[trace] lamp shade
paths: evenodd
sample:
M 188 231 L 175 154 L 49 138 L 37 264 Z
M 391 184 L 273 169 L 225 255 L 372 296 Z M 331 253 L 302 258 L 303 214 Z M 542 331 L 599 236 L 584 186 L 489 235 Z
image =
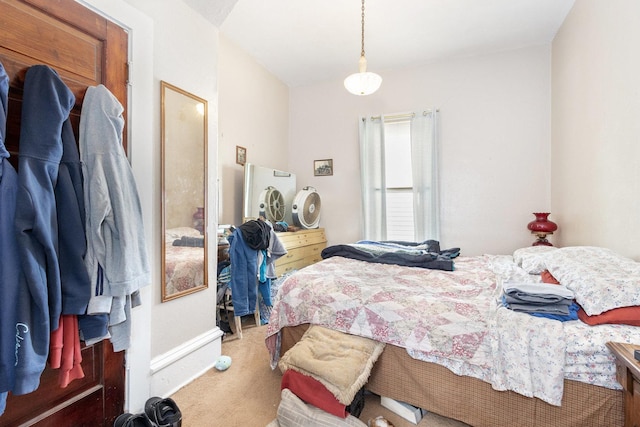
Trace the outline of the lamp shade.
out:
M 345 88 L 352 94 L 362 96 L 369 95 L 378 90 L 381 85 L 382 79 L 379 75 L 371 72 L 358 72 L 347 77 L 344 81 Z
M 362 96 L 369 95 L 378 90 L 381 85 L 382 79 L 378 74 L 366 71 L 367 63 L 365 56 L 361 55 L 359 62 L 359 72 L 349 75 L 344 81 L 345 88 L 352 94 Z

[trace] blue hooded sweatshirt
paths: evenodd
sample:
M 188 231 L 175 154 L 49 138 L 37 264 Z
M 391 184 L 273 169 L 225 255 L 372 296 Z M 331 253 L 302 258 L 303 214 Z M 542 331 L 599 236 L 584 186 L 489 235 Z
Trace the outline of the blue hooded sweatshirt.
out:
M 86 253 L 85 216 L 82 174 L 79 153 L 70 120 L 64 122 L 62 129 L 62 136 L 63 152 L 58 174 L 57 184 L 55 188 L 55 196 L 58 226 L 59 259 L 62 300 L 62 314 L 69 315 L 83 315 L 86 311 L 90 296 L 91 286 L 88 273 L 85 267 L 84 258 Z
M 61 137 L 63 124 L 67 119 L 75 101 L 73 93 L 49 66 L 37 65 L 29 68 L 25 76 L 22 108 L 18 167 L 18 191 L 16 199 L 15 224 L 17 235 L 20 264 L 27 283 L 19 291 L 17 324 L 23 325 L 20 346 L 16 346 L 16 381 L 13 394 L 27 394 L 39 386 L 40 376 L 45 367 L 49 350 L 50 332 L 57 329 L 62 307 L 59 263 L 58 258 L 58 229 L 55 199 L 54 195 L 63 148 Z
M 55 195 L 58 225 L 59 261 L 62 298 L 62 315 L 78 315 L 78 322 L 82 337 L 88 344 L 103 338 L 108 334 L 108 318 L 107 314 L 85 315 L 91 294 L 91 285 L 88 272 L 85 266 L 84 261 L 87 251 L 87 243 L 85 229 L 85 214 L 82 170 L 78 148 L 69 118 L 63 123 L 62 134 L 63 154 L 59 169 Z
M 14 226 L 17 186 L 17 174 L 13 166 L 7 159 L 11 156 L 5 147 L 9 79 L 3 66 L 0 62 L 0 416 L 4 411 L 7 392 L 13 389 L 15 378 L 16 346 L 19 342 L 16 327 L 18 291 L 20 283 L 21 270 L 19 266 L 18 249 Z

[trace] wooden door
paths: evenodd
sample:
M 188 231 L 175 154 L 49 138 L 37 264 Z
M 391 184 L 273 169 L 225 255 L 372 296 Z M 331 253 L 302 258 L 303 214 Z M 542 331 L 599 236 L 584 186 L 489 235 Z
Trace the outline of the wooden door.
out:
M 6 146 L 11 155 L 10 159 L 17 169 L 18 145 L 24 76 L 29 66 L 43 63 L 55 69 L 76 97 L 76 103 L 70 115 L 77 138 L 80 110 L 87 86 L 103 84 L 117 97 L 123 106 L 127 107 L 127 63 L 128 35 L 123 29 L 72 0 L 0 0 L 0 58 L 10 78 L 8 116 Z M 123 352 L 114 353 L 109 340 L 90 346 L 82 346 L 84 379 L 74 381 L 64 389 L 58 387 L 58 371 L 47 368 L 42 376 L 40 388 L 32 393 L 20 396 L 9 395 L 6 412 L 0 418 L 0 426 L 28 425 L 45 426 L 111 426 L 116 416 L 123 412 L 125 376 Z

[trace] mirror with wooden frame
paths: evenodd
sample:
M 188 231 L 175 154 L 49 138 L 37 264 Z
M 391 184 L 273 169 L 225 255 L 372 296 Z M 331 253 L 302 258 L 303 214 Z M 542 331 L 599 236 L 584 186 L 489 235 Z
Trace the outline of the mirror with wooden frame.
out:
M 161 163 L 162 207 L 162 301 L 164 302 L 208 288 L 207 255 L 207 184 L 207 101 L 161 80 L 161 126 L 162 158 Z

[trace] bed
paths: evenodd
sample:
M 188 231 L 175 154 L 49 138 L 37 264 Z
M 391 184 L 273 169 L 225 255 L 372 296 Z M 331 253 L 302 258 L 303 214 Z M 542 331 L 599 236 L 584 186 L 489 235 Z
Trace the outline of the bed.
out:
M 620 426 L 624 424 L 623 394 L 616 378 L 615 359 L 604 344 L 609 341 L 640 343 L 639 315 L 627 315 L 621 324 L 612 324 L 609 314 L 622 307 L 633 310 L 640 305 L 640 265 L 603 248 L 586 247 L 539 249 L 521 248 L 512 255 L 488 255 L 456 258 L 454 271 L 383 264 L 334 256 L 301 270 L 290 276 L 281 284 L 270 316 L 266 341 L 274 369 L 279 358 L 300 339 L 308 326 L 313 324 L 387 343 L 375 364 L 366 387 L 371 392 L 396 399 L 478 427 L 536 426 L 581 427 Z M 571 289 L 593 327 L 580 320 L 560 322 L 510 310 L 500 303 L 503 282 L 539 282 L 546 269 L 564 286 Z M 597 324 L 602 316 L 607 323 Z
M 198 230 L 190 227 L 179 227 L 168 229 L 165 234 L 165 295 L 172 295 L 178 292 L 184 292 L 204 285 L 204 257 L 203 237 Z

